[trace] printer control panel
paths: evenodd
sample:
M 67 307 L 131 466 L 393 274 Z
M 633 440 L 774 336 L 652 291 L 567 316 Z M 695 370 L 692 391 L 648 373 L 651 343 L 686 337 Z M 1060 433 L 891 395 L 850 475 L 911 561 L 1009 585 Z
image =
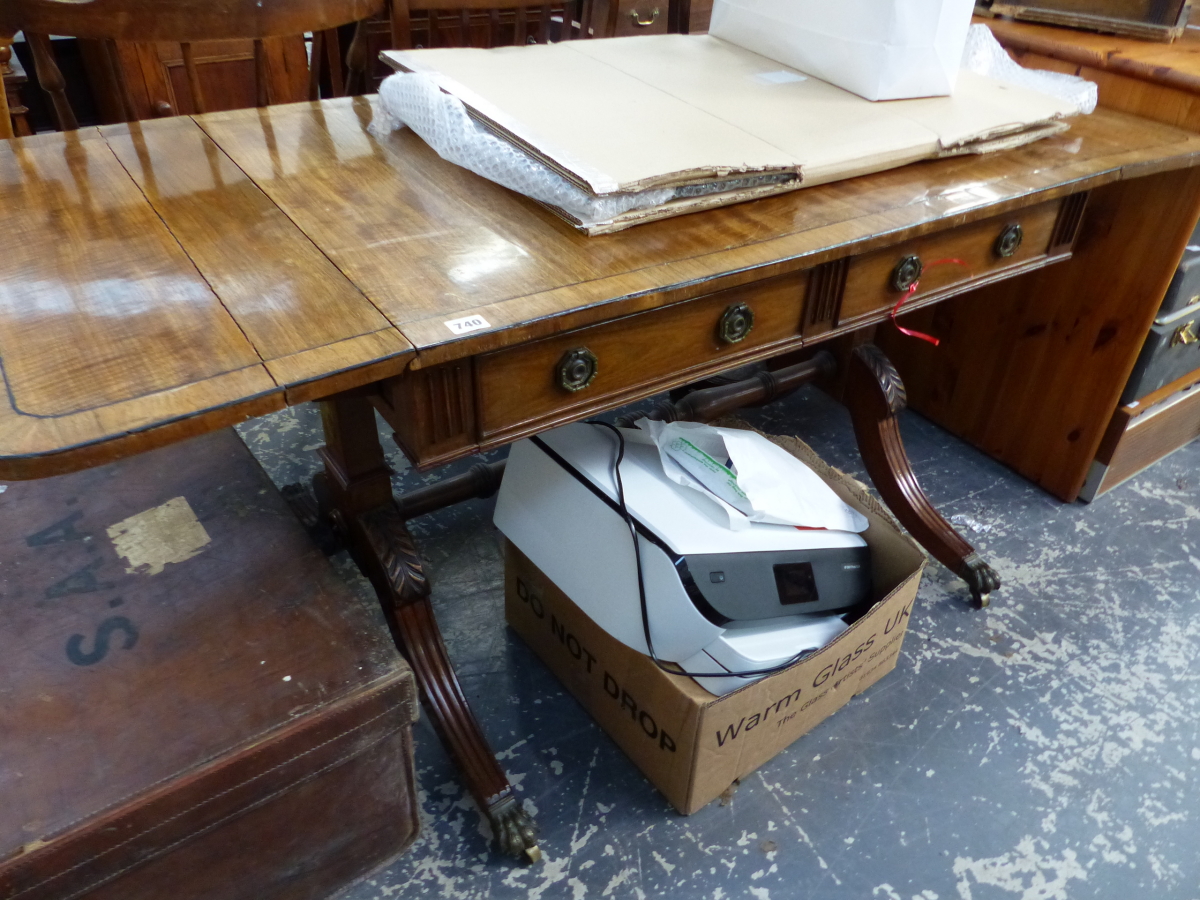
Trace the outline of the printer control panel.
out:
M 774 618 L 791 615 L 835 612 L 852 608 L 868 601 L 871 595 L 870 551 L 866 546 L 856 547 L 718 554 L 695 554 L 684 557 L 686 572 L 698 592 L 717 615 L 729 622 Z
M 819 601 L 819 595 L 811 562 L 774 564 L 773 570 L 780 603 L 785 606 L 815 603 Z

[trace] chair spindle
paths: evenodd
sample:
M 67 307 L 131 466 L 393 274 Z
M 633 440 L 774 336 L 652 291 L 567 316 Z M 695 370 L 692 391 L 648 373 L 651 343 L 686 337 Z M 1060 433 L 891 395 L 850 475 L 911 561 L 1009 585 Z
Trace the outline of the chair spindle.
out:
M 486 47 L 491 48 L 499 45 L 500 41 L 500 12 L 498 8 L 490 8 L 489 13 L 488 34 Z
M 191 102 L 195 113 L 207 113 L 207 108 L 201 87 L 199 75 L 195 59 L 193 45 L 189 42 L 180 43 Z M 257 63 L 258 43 L 257 41 L 255 46 L 256 60 L 256 78 L 257 76 Z
M 593 0 L 581 0 L 580 11 L 580 27 L 579 38 L 588 38 L 592 37 L 591 25 L 594 8 L 594 4 Z
M 325 46 L 326 34 L 322 31 L 317 31 L 312 33 L 312 38 L 309 50 L 309 74 L 307 95 L 309 101 L 317 101 L 320 97 L 320 77 L 322 61 L 325 53 Z
M 124 121 L 129 122 L 135 121 L 139 118 L 120 59 L 117 43 L 113 40 L 106 40 L 101 42 L 102 53 L 111 78 L 116 87 Z
M 67 99 L 65 91 L 66 85 L 65 80 L 54 58 L 49 39 L 46 35 L 27 33 L 25 37 L 33 54 L 35 68 L 39 82 L 45 91 L 50 94 L 59 128 L 64 131 L 76 130 L 79 125 Z
M 367 58 L 366 39 L 363 22 L 359 22 L 356 26 L 354 34 L 346 54 L 347 75 L 346 84 L 347 93 L 353 93 L 366 90 L 366 77 Z
M 563 4 L 561 25 L 559 39 L 561 41 L 568 41 L 572 39 L 573 33 L 573 10 L 575 6 L 575 0 L 564 0 Z
M 392 27 L 393 45 L 398 48 L 410 48 L 414 47 L 411 22 L 411 15 L 408 0 L 393 0 L 391 16 L 392 20 Z
M 524 45 L 527 41 L 527 12 L 525 6 L 520 6 L 516 8 L 516 20 L 514 36 L 514 43 L 517 45 Z
M 254 54 L 256 89 L 256 104 L 260 109 L 269 105 L 268 65 L 264 41 L 260 39 L 254 39 Z
M 335 27 L 324 32 L 324 44 L 327 63 L 329 71 L 331 94 L 335 97 L 345 96 L 346 89 L 342 71 L 342 62 L 338 32 Z

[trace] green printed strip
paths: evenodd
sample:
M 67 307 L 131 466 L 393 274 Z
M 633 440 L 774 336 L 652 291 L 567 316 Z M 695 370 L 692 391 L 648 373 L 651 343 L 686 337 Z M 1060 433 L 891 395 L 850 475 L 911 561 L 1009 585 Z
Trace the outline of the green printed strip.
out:
M 698 464 L 704 469 L 722 478 L 723 486 L 738 497 L 748 502 L 748 497 L 738 484 L 736 475 L 727 467 L 723 465 L 695 445 L 683 438 L 675 437 L 669 445 L 669 449 L 677 452 Z

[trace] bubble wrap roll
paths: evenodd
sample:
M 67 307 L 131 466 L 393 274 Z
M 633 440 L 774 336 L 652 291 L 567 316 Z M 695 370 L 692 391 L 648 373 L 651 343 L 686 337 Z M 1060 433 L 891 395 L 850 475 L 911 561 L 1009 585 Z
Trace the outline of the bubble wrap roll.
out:
M 1061 73 L 1023 68 L 1009 56 L 986 25 L 976 24 L 969 29 L 962 62 L 962 67 L 976 74 L 983 75 L 1004 83 L 1047 94 L 1071 103 L 1083 114 L 1089 114 L 1095 110 L 1097 103 L 1097 85 L 1079 77 Z

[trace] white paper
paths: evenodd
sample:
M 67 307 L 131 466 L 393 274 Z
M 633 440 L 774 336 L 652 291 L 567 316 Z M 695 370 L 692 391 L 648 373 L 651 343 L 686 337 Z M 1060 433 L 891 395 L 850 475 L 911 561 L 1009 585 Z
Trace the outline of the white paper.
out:
M 445 321 L 444 324 L 454 333 L 458 335 L 466 334 L 478 330 L 490 328 L 490 323 L 483 317 L 479 315 L 473 315 L 466 317 Z
M 722 429 L 698 423 L 678 422 L 670 424 L 643 419 L 637 422 L 638 429 L 623 430 L 627 440 L 657 445 L 665 475 L 677 484 L 695 491 L 702 505 L 717 513 L 716 519 L 732 530 L 742 530 L 754 523 L 773 524 L 856 532 L 864 531 L 870 526 L 866 517 L 842 501 L 832 489 L 805 464 L 757 433 L 738 429 Z
M 975 0 L 751 0 L 715 0 L 709 33 L 857 94 L 871 101 L 950 95 L 953 91 Z

